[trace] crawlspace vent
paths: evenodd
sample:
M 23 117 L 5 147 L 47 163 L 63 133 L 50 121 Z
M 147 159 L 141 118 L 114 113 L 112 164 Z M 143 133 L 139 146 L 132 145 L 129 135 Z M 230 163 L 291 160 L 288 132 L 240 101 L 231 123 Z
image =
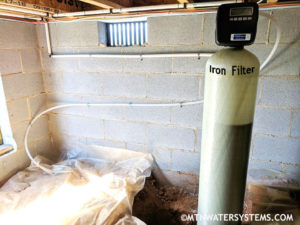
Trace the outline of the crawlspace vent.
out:
M 138 22 L 132 22 L 112 23 L 108 23 L 106 24 L 107 28 L 107 34 L 108 46 L 114 47 L 117 46 L 139 46 L 143 45 L 148 42 L 147 41 L 148 37 L 147 30 L 147 22 L 145 21 L 142 21 Z

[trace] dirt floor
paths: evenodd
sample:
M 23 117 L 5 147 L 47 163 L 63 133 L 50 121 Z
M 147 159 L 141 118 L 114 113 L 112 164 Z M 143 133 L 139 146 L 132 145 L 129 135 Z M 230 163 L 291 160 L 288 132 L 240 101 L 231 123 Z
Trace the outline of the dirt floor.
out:
M 197 213 L 197 204 L 198 198 L 197 194 L 188 193 L 181 189 L 171 186 L 172 187 L 159 186 L 156 180 L 152 177 L 146 179 L 145 187 L 135 198 L 133 209 L 133 215 L 144 221 L 148 225 L 196 225 L 195 221 L 185 222 L 181 220 L 181 214 L 190 214 Z M 260 223 L 261 225 L 265 224 L 272 225 L 289 225 L 300 224 L 300 190 L 283 190 L 279 188 L 269 187 L 256 184 L 247 184 L 247 188 L 245 198 L 244 213 L 248 214 L 255 213 L 292 213 L 294 216 L 294 222 L 286 223 Z M 245 222 L 244 220 L 243 225 L 257 224 L 253 222 Z
M 137 217 L 143 221 L 148 225 L 196 225 L 196 222 L 183 222 L 180 218 L 182 214 L 186 214 L 197 213 L 197 200 L 198 196 L 194 194 L 188 193 L 181 189 L 174 187 L 159 187 L 156 181 L 153 177 L 149 177 L 151 178 L 147 178 L 144 189 L 135 197 L 133 208 L 133 215 Z

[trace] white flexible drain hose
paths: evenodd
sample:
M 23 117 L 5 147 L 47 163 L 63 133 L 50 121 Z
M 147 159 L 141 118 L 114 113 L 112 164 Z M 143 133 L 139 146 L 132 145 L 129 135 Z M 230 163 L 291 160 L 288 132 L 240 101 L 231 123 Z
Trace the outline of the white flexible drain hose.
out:
M 24 141 L 24 144 L 26 152 L 28 156 L 33 163 L 34 164 L 45 172 L 49 174 L 65 172 L 66 171 L 54 171 L 47 168 L 43 166 L 33 158 L 28 147 L 28 137 L 30 130 L 33 125 L 39 118 L 45 114 L 46 114 L 51 111 L 63 108 L 76 107 L 88 107 L 92 106 L 101 107 L 125 107 L 123 106 L 130 107 L 166 107 L 177 106 L 181 107 L 190 105 L 194 105 L 203 103 L 203 99 L 199 101 L 184 102 L 170 103 L 90 103 L 66 104 L 53 107 L 50 108 L 40 113 L 36 116 L 34 118 L 30 123 L 26 130 Z
M 52 107 L 38 114 L 30 123 L 26 130 L 24 141 L 25 149 L 28 156 L 33 163 L 34 164 L 45 172 L 49 174 L 60 173 L 66 171 L 54 171 L 47 168 L 39 164 L 32 156 L 28 147 L 28 138 L 29 132 L 34 123 L 42 116 L 47 113 L 54 110 L 63 108 L 74 107 L 87 107 L 91 106 L 104 107 L 120 107 L 124 106 L 129 107 L 129 106 L 134 107 L 164 107 L 179 106 L 181 107 L 189 105 L 194 105 L 203 103 L 203 100 L 199 101 L 185 102 L 179 103 L 181 102 L 173 103 L 96 103 L 90 104 L 90 103 L 68 104 Z M 281 34 L 280 28 L 277 22 L 273 17 L 268 14 L 264 13 L 261 12 L 261 15 L 266 17 L 270 19 L 274 22 L 275 25 L 277 30 L 276 39 L 275 43 L 270 53 L 263 63 L 262 64 L 260 68 L 260 71 L 264 69 L 265 67 L 269 62 L 273 56 L 278 46 L 280 40 Z
M 278 47 L 280 41 L 281 35 L 281 30 L 277 21 L 274 17 L 266 13 L 260 12 L 261 15 L 270 19 L 274 24 L 276 28 L 276 40 L 274 45 L 271 51 L 268 56 L 265 60 L 260 67 L 260 71 L 262 71 L 269 62 L 273 56 Z

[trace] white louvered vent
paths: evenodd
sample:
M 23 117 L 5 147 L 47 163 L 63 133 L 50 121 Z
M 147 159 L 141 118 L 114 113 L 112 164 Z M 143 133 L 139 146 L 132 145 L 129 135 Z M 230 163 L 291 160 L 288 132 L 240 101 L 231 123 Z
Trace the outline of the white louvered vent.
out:
M 114 47 L 117 46 L 140 46 L 145 44 L 148 40 L 147 26 L 147 22 L 145 21 L 141 21 L 137 22 L 132 22 L 112 23 L 108 23 L 106 24 L 107 28 L 107 34 L 108 46 Z

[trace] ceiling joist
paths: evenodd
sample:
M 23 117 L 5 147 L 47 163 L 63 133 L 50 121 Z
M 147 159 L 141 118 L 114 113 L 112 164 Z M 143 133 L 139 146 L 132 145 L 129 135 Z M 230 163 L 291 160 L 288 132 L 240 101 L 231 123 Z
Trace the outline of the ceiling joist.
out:
M 81 11 L 83 8 L 83 3 L 78 0 L 67 0 L 69 1 L 61 0 L 11 0 L 0 0 L 0 5 L 10 6 L 20 8 L 34 10 L 44 12 L 53 13 L 68 12 L 72 12 Z
M 79 0 L 82 2 L 90 4 L 98 7 L 107 9 L 112 8 L 122 8 L 132 6 L 132 1 L 126 1 L 122 0 L 118 2 L 114 1 L 106 0 Z

